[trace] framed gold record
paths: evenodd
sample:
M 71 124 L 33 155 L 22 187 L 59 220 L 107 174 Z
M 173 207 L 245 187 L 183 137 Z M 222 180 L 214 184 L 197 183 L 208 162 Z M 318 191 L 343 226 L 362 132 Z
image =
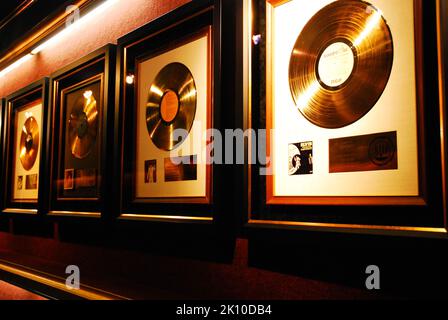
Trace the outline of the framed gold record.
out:
M 44 180 L 41 173 L 45 171 L 45 162 L 43 161 L 45 154 L 46 121 L 45 120 L 47 114 L 46 110 L 47 102 L 48 79 L 44 79 L 34 83 L 8 97 L 6 101 L 6 109 L 7 125 L 5 128 L 5 149 L 6 154 L 4 167 L 5 184 L 5 192 L 4 196 L 5 208 L 2 212 L 11 213 L 36 214 L 43 209 L 38 203 L 45 186 L 42 186 Z
M 419 98 L 416 85 L 417 69 L 408 67 L 415 64 L 415 51 L 418 46 L 414 37 L 414 1 L 400 2 L 399 9 L 403 14 L 397 14 L 397 3 L 379 1 L 372 3 L 356 0 L 335 1 L 317 1 L 305 11 L 298 10 L 302 1 L 290 1 L 270 8 L 270 27 L 273 32 L 270 64 L 272 72 L 271 83 L 277 83 L 271 89 L 271 106 L 267 114 L 267 126 L 275 130 L 278 143 L 273 142 L 271 148 L 274 174 L 268 178 L 268 198 L 271 203 L 291 202 L 297 195 L 305 203 L 326 195 L 329 205 L 332 198 L 343 197 L 345 202 L 379 204 L 386 202 L 400 204 L 406 201 L 423 204 L 422 196 L 425 192 L 420 182 L 419 159 L 420 153 L 415 151 L 424 146 L 419 140 L 418 131 Z M 291 143 L 313 141 L 314 173 L 305 177 L 288 177 L 286 165 L 288 155 L 287 144 L 280 141 Z M 277 35 L 287 24 L 296 31 L 288 37 Z M 293 17 L 289 12 L 299 12 L 302 18 Z M 408 72 L 406 80 L 396 75 Z M 395 105 L 396 112 L 389 112 L 390 105 Z M 358 179 L 362 179 L 367 182 L 359 186 Z M 378 196 L 384 196 L 384 202 L 378 201 Z M 384 163 L 376 160 L 385 156 Z
M 99 217 L 108 208 L 105 199 L 111 177 L 110 169 L 112 148 L 109 131 L 112 111 L 110 110 L 113 98 L 115 49 L 114 45 L 107 45 L 66 67 L 52 75 L 51 82 L 53 90 L 51 119 L 52 123 L 51 157 L 51 194 L 49 214 L 55 216 Z
M 121 165 L 115 170 L 120 172 L 120 180 L 116 182 L 122 196 L 116 207 L 121 210 L 116 214 L 122 219 L 160 220 L 169 222 L 186 221 L 205 223 L 214 223 L 221 200 L 214 182 L 221 173 L 208 159 L 207 153 L 210 149 L 209 129 L 220 123 L 216 121 L 220 104 L 221 80 L 219 51 L 221 44 L 219 33 L 221 29 L 220 20 L 221 1 L 205 1 L 201 0 L 184 6 L 164 17 L 137 30 L 119 40 L 121 68 L 121 97 L 117 112 L 122 114 L 122 122 L 116 124 L 123 130 L 117 144 L 121 145 Z
M 203 139 L 204 133 L 210 127 L 211 119 L 210 65 L 211 61 L 210 51 L 211 47 L 211 29 L 207 27 L 177 43 L 171 49 L 148 59 L 143 59 L 138 62 L 137 76 L 139 80 L 138 112 L 136 126 L 136 140 L 137 144 L 136 155 L 136 163 L 141 164 L 135 168 L 135 196 L 138 201 L 152 201 L 164 199 L 170 202 L 187 202 L 210 203 L 210 166 L 199 160 L 202 156 L 203 144 L 193 143 Z M 155 160 L 158 164 L 156 168 L 157 182 L 152 184 L 145 183 L 146 172 L 142 170 L 146 160 Z M 195 180 L 183 174 L 186 169 L 194 170 Z M 177 177 L 166 178 L 169 170 L 175 170 L 179 173 Z M 171 163 L 166 159 L 180 159 Z
M 254 0 L 245 2 L 246 22 L 245 63 L 250 71 L 244 78 L 251 89 L 246 96 L 245 128 L 266 128 L 266 165 L 248 166 L 248 182 L 251 186 L 248 205 L 249 225 L 269 225 L 290 226 L 301 229 L 407 234 L 444 235 L 446 231 L 444 196 L 439 191 L 446 181 L 439 180 L 446 167 L 439 147 L 446 142 L 438 134 L 446 123 L 438 121 L 445 114 L 429 107 L 439 88 L 426 80 L 427 74 L 437 74 L 435 58 L 423 55 L 424 44 L 437 45 L 435 21 L 428 22 L 424 12 L 436 12 L 435 4 L 418 0 L 396 1 L 371 0 L 263 1 Z M 429 150 L 437 150 L 435 155 L 428 156 Z

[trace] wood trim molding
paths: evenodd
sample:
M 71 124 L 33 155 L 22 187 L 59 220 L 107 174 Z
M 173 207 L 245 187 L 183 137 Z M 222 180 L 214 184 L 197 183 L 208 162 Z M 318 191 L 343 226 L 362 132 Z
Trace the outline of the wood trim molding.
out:
M 35 270 L 17 265 L 1 260 L 0 261 L 0 272 L 4 272 L 11 275 L 31 281 L 50 288 L 81 299 L 92 300 L 130 300 L 127 298 L 123 297 L 92 287 L 83 285 L 79 290 L 72 290 L 67 287 L 64 279 Z

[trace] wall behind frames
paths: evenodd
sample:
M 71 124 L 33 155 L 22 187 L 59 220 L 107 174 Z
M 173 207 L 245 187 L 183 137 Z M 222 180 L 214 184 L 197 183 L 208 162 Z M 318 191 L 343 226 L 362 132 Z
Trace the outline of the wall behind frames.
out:
M 34 57 L 0 79 L 0 97 L 6 96 L 45 76 L 47 76 L 93 51 L 109 43 L 116 43 L 118 38 L 176 8 L 192 0 L 119 0 L 95 17 L 82 24 Z

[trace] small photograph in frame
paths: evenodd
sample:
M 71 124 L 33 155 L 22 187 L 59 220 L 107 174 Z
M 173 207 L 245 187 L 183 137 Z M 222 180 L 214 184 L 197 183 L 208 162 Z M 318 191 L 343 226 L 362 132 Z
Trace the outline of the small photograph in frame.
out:
M 144 178 L 145 184 L 147 184 L 157 183 L 157 161 L 155 160 L 146 160 L 144 164 L 145 172 L 145 180 Z
M 67 169 L 66 171 L 65 169 L 64 182 L 64 190 L 73 190 L 74 188 L 74 169 Z
M 23 188 L 23 176 L 19 175 L 21 176 L 17 176 L 17 183 L 16 185 L 18 190 L 22 190 Z

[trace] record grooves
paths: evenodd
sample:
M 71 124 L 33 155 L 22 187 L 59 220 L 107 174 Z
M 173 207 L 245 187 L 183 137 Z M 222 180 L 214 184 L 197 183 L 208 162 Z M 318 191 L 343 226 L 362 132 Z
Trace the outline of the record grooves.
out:
M 167 151 L 171 151 L 180 145 L 185 139 L 192 127 L 196 113 L 197 97 L 197 92 L 195 82 L 193 76 L 190 71 L 184 64 L 176 62 L 166 65 L 158 74 L 150 87 L 146 111 L 146 117 L 147 129 L 151 139 L 158 149 Z M 175 129 L 183 130 L 181 138 L 175 140 Z
M 91 90 L 87 90 L 82 94 L 84 95 L 78 98 L 71 112 L 69 120 L 69 139 L 70 149 L 73 156 L 78 159 L 83 159 L 87 157 L 96 141 L 98 128 L 98 113 L 97 102 Z
M 306 119 L 318 126 L 324 128 L 340 128 L 356 122 L 371 110 L 381 96 L 388 82 L 392 70 L 393 60 L 393 42 L 391 32 L 380 10 L 367 2 L 355 0 L 340 0 L 332 3 L 322 9 L 309 20 L 298 37 L 291 55 L 289 70 L 289 81 L 291 93 L 296 106 Z

